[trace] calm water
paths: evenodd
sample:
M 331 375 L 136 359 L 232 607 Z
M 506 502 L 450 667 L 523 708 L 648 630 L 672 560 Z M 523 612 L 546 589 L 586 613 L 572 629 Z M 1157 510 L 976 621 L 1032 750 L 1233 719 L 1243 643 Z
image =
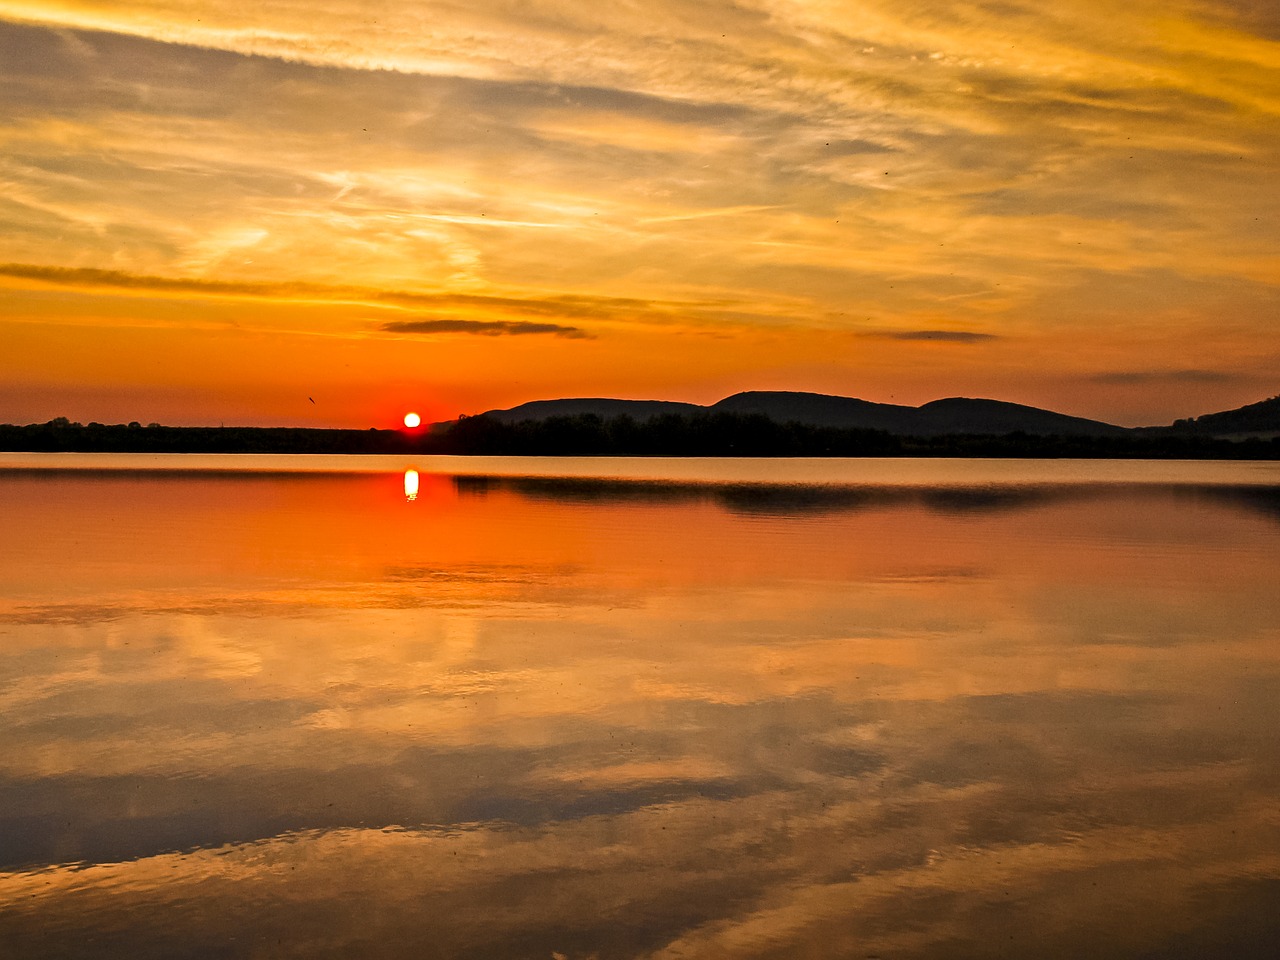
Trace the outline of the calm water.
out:
M 20 958 L 827 958 L 1273 958 L 1280 941 L 1280 465 L 947 461 L 565 461 L 4 456 L 0 469 L 0 956 Z

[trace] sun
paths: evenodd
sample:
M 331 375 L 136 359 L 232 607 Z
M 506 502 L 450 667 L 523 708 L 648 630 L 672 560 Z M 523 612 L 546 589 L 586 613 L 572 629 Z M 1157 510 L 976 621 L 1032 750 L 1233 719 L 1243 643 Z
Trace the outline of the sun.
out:
M 421 425 L 421 417 L 415 412 L 409 412 L 404 415 L 403 421 L 406 428 L 414 429 Z

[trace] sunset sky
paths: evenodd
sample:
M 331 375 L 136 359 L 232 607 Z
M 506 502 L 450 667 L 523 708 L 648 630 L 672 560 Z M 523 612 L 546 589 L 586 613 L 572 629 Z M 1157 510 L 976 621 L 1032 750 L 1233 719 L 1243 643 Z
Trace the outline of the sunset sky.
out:
M 1275 0 L 973 0 L 647 0 L 640 2 L 410 0 L 0 0 L 0 420 L 392 426 L 411 408 L 430 421 L 553 396 L 613 396 L 710 402 L 743 389 L 808 390 L 910 404 L 953 395 L 997 397 L 1126 424 L 1163 423 L 1280 393 L 1280 4 Z

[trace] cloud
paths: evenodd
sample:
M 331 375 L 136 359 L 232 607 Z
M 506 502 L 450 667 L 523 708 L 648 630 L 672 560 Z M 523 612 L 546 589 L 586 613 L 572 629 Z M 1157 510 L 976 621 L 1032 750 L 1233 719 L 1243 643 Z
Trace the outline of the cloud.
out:
M 0 264 L 0 276 L 77 288 L 102 288 L 162 294 L 171 293 L 190 293 L 218 297 L 235 297 L 385 304 L 400 306 L 466 306 L 533 315 L 568 315 L 587 318 L 607 316 L 621 312 L 647 312 L 665 305 L 632 298 L 595 297 L 576 295 L 524 298 L 448 293 L 432 293 L 298 282 L 247 282 L 165 277 L 91 268 L 68 268 L 16 263 Z M 526 324 L 522 326 L 543 328 L 507 332 L 548 332 L 571 331 L 577 328 L 552 324 Z M 425 332 L 408 329 L 416 323 L 471 323 L 453 319 L 443 320 L 412 321 L 398 332 Z M 397 327 L 392 323 L 383 329 Z
M 777 208 L 776 205 L 761 205 L 759 206 L 743 206 L 704 210 L 683 214 L 678 214 L 656 217 L 643 218 L 640 222 L 646 224 L 671 222 L 719 217 L 728 217 L 756 213 Z
M 387 322 L 380 325 L 379 329 L 385 332 L 417 334 L 460 333 L 490 336 L 547 334 L 574 339 L 590 338 L 589 334 L 579 328 L 560 324 L 519 321 L 479 321 L 442 318 Z
M 963 331 L 928 329 L 905 331 L 893 331 L 869 334 L 869 336 L 906 341 L 928 341 L 966 344 L 983 342 L 1001 339 L 998 335 L 994 334 L 970 331 Z
M 594 339 L 595 334 L 554 321 L 567 318 L 608 323 L 641 324 L 662 327 L 701 322 L 736 328 L 765 326 L 795 321 L 795 316 L 760 310 L 738 310 L 733 300 L 648 300 L 644 298 L 579 294 L 551 294 L 524 296 L 504 296 L 448 291 L 433 292 L 299 281 L 257 282 L 159 276 L 93 268 L 68 268 L 26 263 L 0 263 L 0 276 L 83 290 L 123 291 L 127 294 L 189 296 L 194 299 L 259 299 L 280 303 L 341 304 L 393 309 L 423 307 L 474 312 L 483 319 L 434 318 L 388 321 L 381 329 L 390 332 L 465 332 L 497 334 L 549 333 L 568 339 Z M 500 319 L 505 316 L 547 318 L 549 322 L 535 323 Z M 450 330 L 442 324 L 463 324 Z
M 228 296 L 275 297 L 304 292 L 317 292 L 327 289 L 313 284 L 263 283 L 210 280 L 195 278 L 171 278 L 92 268 L 69 268 L 17 263 L 0 264 L 0 275 L 68 287 L 111 288 L 161 293 L 176 292 L 191 292 Z M 334 299 L 338 298 L 338 288 L 328 288 Z

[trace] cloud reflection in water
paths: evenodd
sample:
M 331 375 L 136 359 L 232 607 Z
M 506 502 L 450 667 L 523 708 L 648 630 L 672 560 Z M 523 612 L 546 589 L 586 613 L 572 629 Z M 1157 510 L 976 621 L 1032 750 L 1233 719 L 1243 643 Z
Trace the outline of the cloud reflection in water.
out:
M 181 956 L 591 956 L 1270 956 L 1280 934 L 1271 910 L 1280 880 L 1280 751 L 1271 717 L 1280 682 L 1279 532 L 1263 492 L 1109 488 L 972 490 L 683 488 L 423 477 L 412 505 L 398 476 L 96 477 L 92 487 L 11 473 L 0 478 L 0 507 L 34 535 L 0 549 L 0 575 L 14 588 L 0 610 L 0 706 L 6 719 L 0 798 L 0 939 L 24 957 Z

